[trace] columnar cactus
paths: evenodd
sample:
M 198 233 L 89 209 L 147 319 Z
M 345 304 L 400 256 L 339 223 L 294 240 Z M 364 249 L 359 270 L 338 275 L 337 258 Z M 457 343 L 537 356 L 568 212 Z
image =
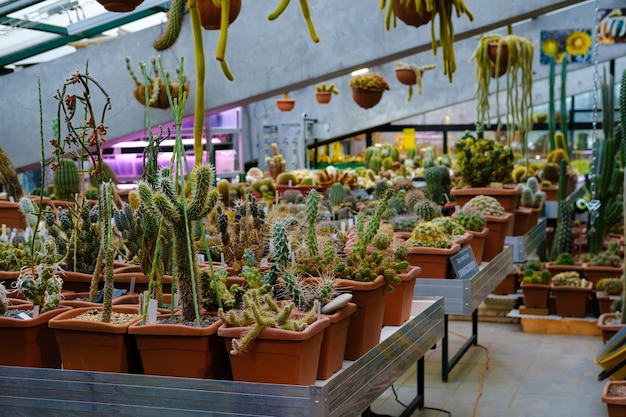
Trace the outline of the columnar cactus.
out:
M 58 257 L 56 245 L 52 238 L 44 242 L 42 250 L 40 263 L 37 267 L 37 274 L 28 274 L 32 270 L 28 268 L 23 270 L 17 280 L 17 287 L 24 297 L 40 308 L 40 312 L 45 312 L 54 309 L 62 299 L 61 292 L 63 281 L 56 273 L 58 269 L 56 262 Z
M 62 159 L 59 168 L 54 171 L 54 185 L 56 198 L 60 200 L 71 200 L 75 194 L 79 193 L 80 189 L 80 178 L 77 165 L 72 159 Z
M 16 201 L 21 198 L 23 193 L 21 185 L 19 181 L 16 173 L 11 161 L 0 146 L 0 184 L 4 185 L 5 188 L 8 195 L 13 197 Z
M 212 187 L 214 174 L 213 169 L 210 165 L 197 165 L 192 172 L 189 181 L 192 199 L 188 202 L 180 198 L 169 169 L 162 169 L 159 176 L 158 185 L 158 190 L 152 191 L 146 186 L 140 187 L 140 196 L 142 204 L 155 210 L 173 230 L 174 255 L 176 260 L 176 274 L 182 307 L 183 320 L 190 321 L 196 320 L 196 308 L 199 303 L 199 291 L 201 283 L 196 264 L 196 246 L 192 241 L 192 222 L 204 218 L 215 206 L 219 198 L 219 193 Z

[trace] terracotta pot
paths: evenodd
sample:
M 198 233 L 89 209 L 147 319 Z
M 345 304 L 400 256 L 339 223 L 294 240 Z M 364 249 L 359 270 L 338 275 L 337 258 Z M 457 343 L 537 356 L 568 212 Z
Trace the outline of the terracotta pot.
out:
M 364 89 L 352 88 L 352 97 L 356 104 L 365 109 L 371 108 L 377 105 L 380 101 L 382 97 L 384 90 L 382 89 Z
M 330 102 L 332 97 L 332 92 L 324 91 L 319 91 L 321 92 L 316 92 L 315 95 L 316 99 L 319 104 L 326 104 Z
M 104 6 L 107 11 L 114 12 L 128 12 L 132 11 L 144 1 L 142 0 L 97 0 L 97 2 Z
M 520 207 L 515 210 L 515 218 L 513 230 L 513 236 L 523 236 L 529 231 L 532 226 L 530 224 L 531 217 L 533 213 L 532 208 Z
M 197 5 L 201 23 L 204 29 L 209 30 L 219 30 L 221 26 L 221 9 L 215 6 L 212 0 L 197 0 Z M 241 7 L 241 0 L 230 0 L 229 17 L 229 25 L 233 23 L 239 15 Z
M 15 202 L 0 200 L 0 225 L 5 224 L 9 228 L 13 229 L 16 228 L 21 229 L 25 229 L 27 225 L 25 218 L 23 214 L 19 208 L 19 203 Z
M 18 318 L 0 317 L 0 340 L 4 341 L 0 345 L 0 365 L 9 366 L 44 367 L 49 368 L 61 368 L 61 359 L 54 332 L 48 326 L 48 321 L 58 315 L 71 309 L 70 307 L 59 307 L 53 310 L 45 312 L 30 320 L 25 320 Z M 32 304 L 25 301 L 21 303 L 17 300 L 11 300 L 10 310 L 32 310 Z
M 624 324 L 618 323 L 611 323 L 611 321 L 615 319 L 615 313 L 605 313 L 600 315 L 598 319 L 597 326 L 601 330 L 602 334 L 603 343 L 607 343 L 614 335 L 624 327 Z
M 395 73 L 396 77 L 401 84 L 408 85 L 415 85 L 417 82 L 417 77 L 415 71 L 410 67 L 395 67 Z
M 165 84 L 161 80 L 159 83 L 159 89 L 157 97 L 153 101 L 149 102 L 149 106 L 153 108 L 166 109 L 170 107 Z M 142 83 L 133 90 L 133 95 L 138 102 L 143 106 L 146 104 L 145 87 Z M 178 83 L 169 83 L 171 97 L 176 99 L 179 95 L 180 87 Z M 154 84 L 150 83 L 148 87 L 149 98 L 153 95 Z M 183 86 L 184 91 L 189 92 L 189 84 L 185 83 Z
M 282 98 L 284 99 L 276 99 L 276 103 L 279 110 L 282 111 L 291 111 L 295 106 L 296 99 L 286 99 Z
M 503 249 L 506 236 L 511 235 L 514 222 L 514 214 L 510 213 L 505 213 L 505 216 L 500 217 L 485 215 L 486 225 L 489 230 L 489 232 L 486 238 L 485 246 L 483 254 L 483 261 L 489 261 L 499 254 Z
M 328 316 L 331 325 L 324 329 L 324 334 L 322 344 L 320 350 L 320 357 L 316 377 L 319 381 L 327 379 L 342 368 L 345 352 L 349 328 L 352 316 L 357 310 L 356 304 L 352 303 L 348 303 L 345 307 Z
M 303 332 L 297 332 L 274 328 L 264 328 L 243 354 L 229 356 L 233 377 L 235 381 L 258 382 L 297 385 L 311 385 L 315 383 L 319 361 L 320 351 L 325 329 L 331 324 L 328 317 L 321 316 L 313 321 Z M 218 328 L 218 335 L 224 338 L 228 350 L 232 350 L 232 339 L 240 337 L 251 329 L 247 327 L 231 327 L 223 325 Z
M 498 295 L 504 295 L 515 294 L 517 290 L 517 287 L 520 276 L 519 272 L 515 271 L 508 274 L 494 289 L 491 293 Z
M 388 295 L 386 301 L 383 322 L 383 326 L 399 326 L 403 324 L 409 319 L 412 305 L 413 295 L 416 279 L 421 273 L 421 268 L 413 265 L 408 272 L 397 275 L 401 282 L 397 284 L 392 284 L 393 289 Z
M 621 417 L 626 416 L 626 395 L 620 396 L 611 395 L 613 389 L 618 389 L 622 392 L 626 391 L 626 381 L 607 381 L 603 387 L 602 396 L 602 401 L 607 404 L 608 417 Z
M 556 309 L 556 314 L 563 317 L 585 317 L 587 308 L 588 299 L 592 289 L 592 283 L 590 281 L 586 287 L 562 286 L 555 286 L 551 283 L 551 292 L 555 295 Z
M 343 291 L 350 291 L 353 296 L 352 302 L 357 305 L 357 312 L 352 316 L 351 323 L 349 328 L 348 337 L 344 359 L 351 360 L 356 360 L 375 346 L 379 344 L 384 315 L 386 299 L 388 294 L 386 279 L 382 275 L 370 282 L 362 282 L 350 280 L 340 279 L 335 280 L 338 290 Z
M 538 207 L 540 208 L 531 208 L 531 213 L 528 221 L 529 225 L 529 230 L 530 230 L 537 225 L 543 207 Z
M 538 284 L 526 283 L 522 282 L 520 286 L 522 290 L 523 294 L 523 303 L 526 308 L 531 308 L 544 309 L 548 307 L 548 303 L 550 288 L 550 284 Z
M 59 274 L 63 280 L 63 288 L 69 290 L 79 292 L 87 292 L 89 291 L 92 278 L 92 274 L 85 273 L 79 272 L 74 272 L 67 269 L 59 273 Z M 98 282 L 103 282 L 103 276 L 101 275 Z
M 485 227 L 481 232 L 466 231 L 474 236 L 469 243 L 472 249 L 475 258 L 478 265 L 482 264 L 484 250 L 487 236 L 489 232 L 489 229 Z
M 140 319 L 137 307 L 125 306 L 113 306 L 113 312 L 136 314 L 137 317 L 123 324 L 114 324 L 83 320 L 76 320 L 75 317 L 87 311 L 94 310 L 102 310 L 101 306 L 72 309 L 55 317 L 48 323 L 50 328 L 54 329 L 64 369 L 127 373 L 142 373 L 141 360 L 133 337 L 128 334 L 128 327 Z
M 218 328 L 224 323 L 219 319 L 207 327 L 198 327 L 181 324 L 175 324 L 159 323 L 142 325 L 140 320 L 131 325 L 128 330 L 129 334 L 134 335 L 140 354 L 145 374 L 195 378 L 222 379 L 230 379 L 230 371 L 228 355 L 224 342 L 217 334 Z
M 404 2 L 398 0 L 394 0 L 394 10 L 397 17 L 406 24 L 416 27 L 419 27 L 426 24 L 431 21 L 432 13 L 426 12 L 426 4 L 424 0 L 420 0 L 422 4 L 421 6 L 424 13 L 421 15 L 417 13 L 414 1 Z
M 461 247 L 457 242 L 449 249 L 443 248 L 436 248 L 409 246 L 407 260 L 411 266 L 419 266 L 421 270 L 420 278 L 437 278 L 441 279 L 450 278 L 454 278 L 454 271 L 450 264 L 449 258 L 460 251 Z
M 578 272 L 581 277 L 582 277 L 583 268 L 583 264 L 567 265 L 559 265 L 553 262 L 548 262 L 544 264 L 544 269 L 547 269 L 550 273 L 551 277 L 559 273 L 563 272 L 567 272 L 571 271 Z
M 74 308 L 97 307 L 103 306 L 101 303 L 92 302 L 88 301 L 90 293 L 88 292 L 74 292 L 67 294 L 63 294 L 64 298 L 60 301 L 60 305 Z
M 498 48 L 499 42 L 493 41 L 488 43 L 488 54 L 490 61 L 490 73 L 492 78 L 499 78 L 507 72 L 508 68 L 508 46 L 506 42 L 501 43 L 499 53 L 498 52 Z
M 599 315 L 611 313 L 611 306 L 615 300 L 621 299 L 621 295 L 609 295 L 604 292 L 598 291 L 596 294 L 596 298 L 598 305 Z
M 588 263 L 584 263 L 582 266 L 582 272 L 587 280 L 593 282 L 594 287 L 600 279 L 607 278 L 621 278 L 623 274 L 623 268 L 619 267 L 607 266 L 593 266 Z
M 451 189 L 450 194 L 454 196 L 456 204 L 462 207 L 472 198 L 479 195 L 484 195 L 496 198 L 503 207 L 506 212 L 514 213 L 518 205 L 519 197 L 521 193 L 521 185 L 511 186 L 506 185 L 504 188 L 486 187 L 455 187 Z
M 541 191 L 543 191 L 546 195 L 546 201 L 558 201 L 558 187 L 557 183 L 549 186 L 540 186 Z

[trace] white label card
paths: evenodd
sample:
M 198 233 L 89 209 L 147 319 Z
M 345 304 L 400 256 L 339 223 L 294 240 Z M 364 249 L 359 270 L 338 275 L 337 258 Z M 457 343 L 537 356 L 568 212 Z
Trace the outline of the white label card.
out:
M 149 324 L 156 324 L 157 320 L 157 313 L 158 301 L 155 299 L 151 299 L 149 300 L 148 309 L 148 316 L 147 320 Z
M 22 312 L 18 314 L 18 317 L 24 320 L 29 320 L 33 319 L 26 313 Z

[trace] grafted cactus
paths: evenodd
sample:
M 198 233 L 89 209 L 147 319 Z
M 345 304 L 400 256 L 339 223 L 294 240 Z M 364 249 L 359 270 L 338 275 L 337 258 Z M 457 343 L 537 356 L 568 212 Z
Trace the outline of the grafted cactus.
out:
M 192 222 L 200 220 L 206 216 L 215 206 L 219 198 L 219 193 L 213 186 L 214 171 L 211 165 L 197 165 L 192 172 L 189 179 L 190 201 L 186 201 L 183 196 L 179 196 L 176 185 L 169 169 L 162 169 L 160 173 L 156 192 L 146 187 L 139 191 L 142 204 L 153 209 L 164 219 L 166 225 L 170 226 L 173 232 L 174 255 L 176 262 L 176 276 L 179 287 L 183 318 L 187 321 L 192 321 L 196 319 L 197 308 L 200 302 L 199 298 L 201 282 L 195 261 L 196 257 L 196 246 L 192 241 Z

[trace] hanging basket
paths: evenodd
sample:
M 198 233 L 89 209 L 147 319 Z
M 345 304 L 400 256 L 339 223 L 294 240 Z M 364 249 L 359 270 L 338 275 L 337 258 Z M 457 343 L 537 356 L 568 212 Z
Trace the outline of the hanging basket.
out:
M 142 0 L 97 0 L 97 2 L 101 4 L 107 11 L 114 12 L 128 12 L 132 11 L 144 1 Z
M 426 12 L 426 4 L 424 0 L 410 0 L 408 1 L 394 0 L 394 10 L 397 17 L 406 24 L 416 27 L 419 27 L 426 24 L 431 21 L 433 15 L 429 12 Z M 424 13 L 423 15 L 418 14 L 416 10 L 415 3 L 417 1 L 421 1 L 422 5 L 421 6 Z
M 490 73 L 492 78 L 499 78 L 507 72 L 508 68 L 508 43 L 501 43 L 500 47 L 499 56 L 499 63 L 498 60 L 498 49 L 499 41 L 493 41 L 488 43 L 488 54 L 490 61 Z M 496 69 L 496 61 L 499 65 Z
M 157 97 L 149 102 L 150 107 L 154 108 L 167 109 L 170 107 L 165 85 L 162 81 L 158 80 L 159 90 Z M 146 102 L 145 89 L 144 84 L 139 84 L 133 91 L 133 95 L 138 102 L 145 107 Z M 176 99 L 179 95 L 180 85 L 177 83 L 170 83 L 169 85 L 171 97 Z M 148 93 L 151 98 L 154 90 L 154 83 L 150 83 L 148 86 Z M 189 92 L 189 84 L 185 83 L 183 86 L 184 91 Z
M 198 10 L 202 27 L 207 30 L 219 30 L 221 23 L 221 9 L 215 6 L 212 0 L 198 0 L 197 3 Z M 241 7 L 241 0 L 230 0 L 229 19 L 229 24 L 233 23 L 239 15 Z
M 332 92 L 328 91 L 325 91 L 321 92 L 316 92 L 315 95 L 316 99 L 319 104 L 328 104 L 331 100 L 332 96 Z
M 373 107 L 379 103 L 382 97 L 384 90 L 382 89 L 362 89 L 352 88 L 352 97 L 356 104 L 365 109 L 368 109 Z
M 412 68 L 408 67 L 396 67 L 395 70 L 396 77 L 401 84 L 408 85 L 415 85 L 417 82 L 417 77 L 415 72 Z
M 296 100 L 294 99 L 286 99 L 282 98 L 284 99 L 276 99 L 276 103 L 279 110 L 282 111 L 290 111 L 294 108 Z

